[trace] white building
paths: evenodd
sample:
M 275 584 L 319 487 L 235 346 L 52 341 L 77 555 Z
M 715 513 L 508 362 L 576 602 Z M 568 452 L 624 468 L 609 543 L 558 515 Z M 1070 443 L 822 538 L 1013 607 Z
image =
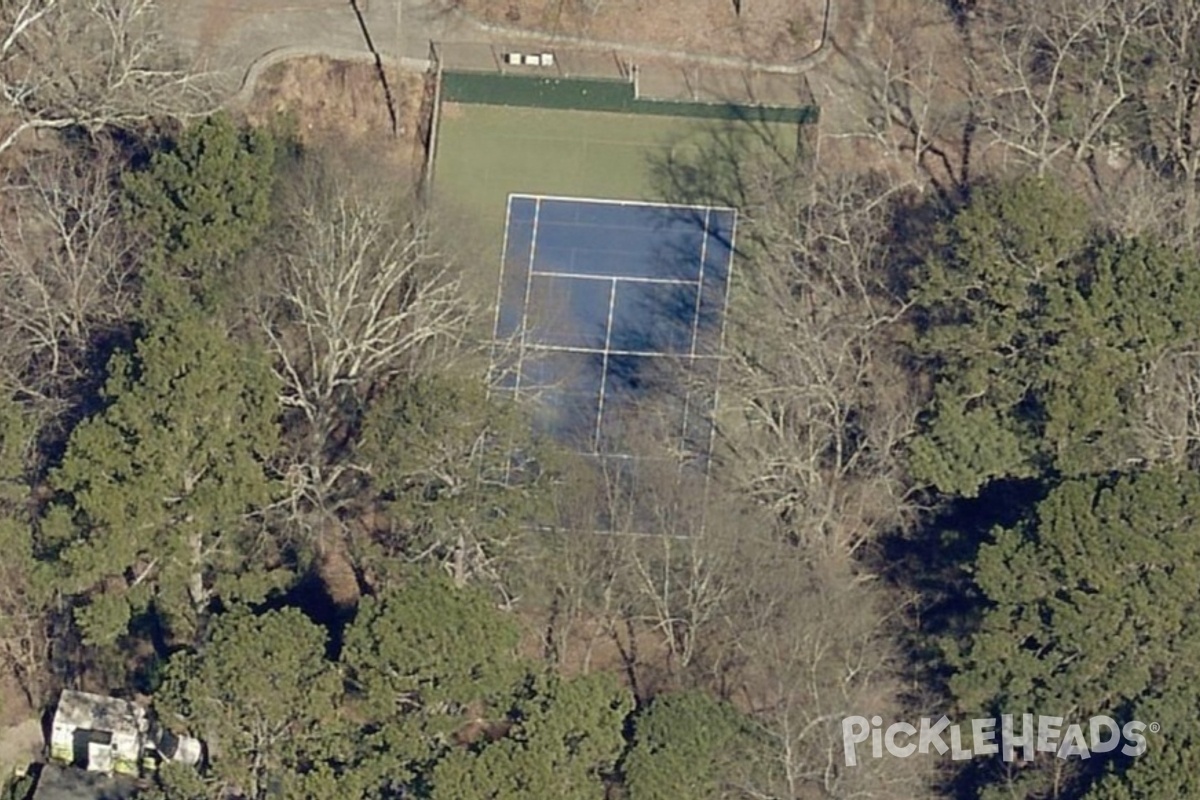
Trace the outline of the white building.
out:
M 67 690 L 62 693 L 51 727 L 50 742 L 50 757 L 52 761 L 99 773 L 137 776 L 155 769 L 160 758 L 192 765 L 198 764 L 202 755 L 200 742 L 189 737 L 176 737 L 155 724 L 144 708 L 130 701 L 89 693 Z

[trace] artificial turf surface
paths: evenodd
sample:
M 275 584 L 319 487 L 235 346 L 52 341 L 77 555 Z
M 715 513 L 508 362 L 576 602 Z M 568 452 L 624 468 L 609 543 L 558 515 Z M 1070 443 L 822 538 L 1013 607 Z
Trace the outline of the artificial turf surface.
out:
M 732 204 L 716 190 L 710 197 L 696 196 L 694 186 L 684 198 L 662 168 L 673 152 L 675 164 L 696 161 L 702 152 L 721 152 L 767 146 L 782 152 L 795 151 L 797 126 L 783 123 L 750 123 L 600 112 L 448 103 L 443 107 L 433 185 L 440 201 L 451 201 L 479 221 L 483 233 L 496 241 L 497 255 L 503 232 L 507 198 L 510 193 L 677 203 Z

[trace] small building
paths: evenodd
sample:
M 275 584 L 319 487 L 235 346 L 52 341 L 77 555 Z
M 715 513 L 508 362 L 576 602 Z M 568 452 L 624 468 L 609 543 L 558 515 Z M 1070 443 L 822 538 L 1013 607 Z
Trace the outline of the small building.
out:
M 192 737 L 175 735 L 160 725 L 146 709 L 128 700 L 82 692 L 67 690 L 62 693 L 51 726 L 49 749 L 51 762 L 98 773 L 137 776 L 154 771 L 162 760 L 169 760 L 192 766 L 199 764 L 203 756 L 202 743 Z
M 50 738 L 50 759 L 55 762 L 105 774 L 116 773 L 137 777 L 141 773 L 145 736 L 150 726 L 144 709 L 130 701 L 90 693 L 67 690 L 62 693 L 52 724 Z

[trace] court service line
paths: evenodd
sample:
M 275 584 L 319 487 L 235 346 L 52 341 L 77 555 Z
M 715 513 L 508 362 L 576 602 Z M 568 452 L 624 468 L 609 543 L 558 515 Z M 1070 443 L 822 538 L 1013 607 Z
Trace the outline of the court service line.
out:
M 697 210 L 736 211 L 734 207 L 678 203 L 674 203 L 640 200 L 630 200 L 584 197 L 573 197 L 547 194 L 543 195 L 514 193 L 510 196 L 531 199 L 556 201 L 570 203 L 589 203 L 603 205 L 634 206 L 640 206 Z
M 540 201 L 535 201 L 535 206 L 530 247 L 529 262 L 522 312 L 522 321 L 520 335 L 520 342 L 514 390 L 514 396 L 519 396 L 523 367 L 523 362 L 526 345 L 528 328 L 529 307 L 531 294 L 533 265 L 536 252 L 540 205 Z
M 608 370 L 608 363 L 611 352 L 611 342 L 617 285 L 617 279 L 613 277 L 611 286 L 606 331 L 606 338 L 602 365 L 600 373 L 601 377 L 600 391 L 595 430 L 594 443 L 594 449 L 599 450 L 602 426 L 602 417 L 604 408 Z
M 576 354 L 595 355 L 626 356 L 664 358 L 688 358 L 687 354 L 658 351 L 644 351 L 601 348 L 592 348 L 576 346 L 530 343 L 524 348 L 529 351 L 546 352 L 556 352 Z M 696 360 L 719 360 L 724 357 L 717 355 L 697 355 L 690 356 Z
M 655 224 L 651 226 L 627 224 L 614 224 L 610 222 L 597 222 L 584 219 L 580 220 L 556 220 L 552 223 L 556 229 L 590 229 L 594 231 L 609 231 L 615 233 L 637 233 L 658 235 L 674 233 L 694 233 L 696 229 L 693 220 L 687 220 L 687 226 L 672 226 L 668 224 Z
M 540 277 L 561 278 L 600 281 L 619 281 L 633 283 L 660 284 L 675 285 L 698 286 L 698 281 L 694 280 L 658 278 L 632 277 L 613 275 L 599 275 L 554 271 L 535 271 L 531 269 L 530 275 Z

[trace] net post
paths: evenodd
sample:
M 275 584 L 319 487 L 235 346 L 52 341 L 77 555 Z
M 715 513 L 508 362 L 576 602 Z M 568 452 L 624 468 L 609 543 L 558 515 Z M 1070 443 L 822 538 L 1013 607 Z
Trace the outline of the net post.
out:
M 636 63 L 630 63 L 629 74 L 630 72 L 630 78 L 633 88 L 634 99 L 636 100 L 640 99 L 640 82 L 639 78 L 640 74 L 639 68 Z

